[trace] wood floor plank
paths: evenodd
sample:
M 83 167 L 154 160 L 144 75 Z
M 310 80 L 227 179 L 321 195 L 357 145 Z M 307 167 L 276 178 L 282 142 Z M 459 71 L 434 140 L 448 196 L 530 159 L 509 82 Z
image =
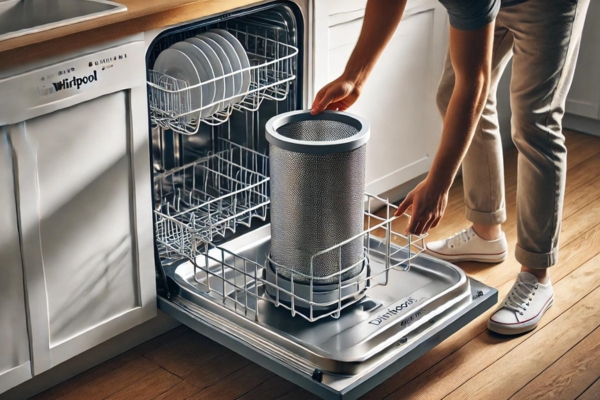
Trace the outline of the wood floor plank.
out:
M 183 334 L 152 350 L 145 353 L 144 357 L 156 364 L 162 366 L 166 360 L 177 359 L 185 355 L 195 351 L 201 347 L 206 346 L 208 342 L 205 341 L 203 336 L 193 330 L 189 330 Z M 216 344 L 215 342 L 209 342 Z
M 575 399 L 600 377 L 600 328 L 596 328 L 593 332 L 586 337 L 557 361 L 516 393 L 511 399 L 518 400 L 540 400 L 552 398 L 559 399 Z
M 163 334 L 141 344 L 129 351 L 135 354 L 145 354 L 166 343 L 174 340 L 184 334 L 191 331 L 191 329 L 184 325 L 180 325 L 175 328 Z
M 184 378 L 191 373 L 216 357 L 223 354 L 227 349 L 215 342 L 197 333 L 194 336 L 194 344 L 197 348 L 195 351 L 191 350 L 179 357 L 168 355 L 162 357 L 154 362 L 157 363 L 166 370 L 180 377 Z
M 130 385 L 109 397 L 108 400 L 120 400 L 143 399 L 150 399 L 167 391 L 182 381 L 181 379 L 161 368 L 159 368 Z
M 576 187 L 579 187 L 587 181 L 598 175 L 590 172 L 593 171 L 597 171 L 600 166 L 600 154 L 596 154 L 591 157 L 585 160 L 571 168 L 567 170 L 566 190 L 571 190 Z
M 226 378 L 210 386 L 189 398 L 192 400 L 211 400 L 215 399 L 224 400 L 234 400 L 247 393 L 273 376 L 273 373 L 253 363 L 251 363 L 238 370 Z
M 167 391 L 151 399 L 155 400 L 184 400 L 199 392 L 201 389 L 189 383 L 182 381 Z
M 239 398 L 239 400 L 270 400 L 278 398 L 299 388 L 298 386 L 287 380 L 276 375 L 270 378 L 247 393 Z
M 570 168 L 574 167 L 578 164 L 592 156 L 600 153 L 600 140 L 597 136 L 588 135 L 572 131 L 565 131 L 567 151 L 567 167 Z
M 563 209 L 563 219 L 569 218 L 573 214 L 580 210 L 579 205 L 583 204 L 583 208 L 597 200 L 600 193 L 600 176 L 596 176 L 595 178 L 586 182 L 571 195 L 566 196 Z
M 185 381 L 198 387 L 203 389 L 212 385 L 224 378 L 229 376 L 233 373 L 249 364 L 251 362 L 243 357 L 229 350 L 228 350 L 222 355 L 217 357 L 186 376 Z
M 400 395 L 409 398 L 416 398 L 435 399 L 444 397 L 468 380 L 500 358 L 513 348 L 528 338 L 531 333 L 508 340 L 500 335 L 496 335 L 485 330 L 480 334 L 415 378 L 409 381 L 390 394 L 389 398 Z M 552 321 L 600 285 L 600 269 L 597 264 L 600 260 L 600 254 L 555 284 L 554 283 L 555 299 L 554 306 L 550 308 L 538 326 L 539 329 Z M 508 289 L 502 287 L 503 291 Z
M 135 382 L 151 373 L 159 368 L 157 365 L 142 357 L 138 357 L 128 363 L 113 370 L 82 386 L 76 390 L 70 392 L 58 398 L 62 400 L 79 400 L 83 399 L 90 400 L 96 400 L 105 399 L 115 393 L 131 385 Z
M 277 400 L 317 400 L 320 398 L 315 395 L 303 389 L 299 388 L 291 392 L 285 394 L 277 398 Z
M 87 383 L 131 361 L 140 355 L 157 347 L 165 343 L 190 330 L 188 327 L 182 325 L 143 343 L 122 354 L 86 371 L 81 373 L 66 381 L 47 390 L 32 398 L 32 400 L 53 400 L 77 389 Z
M 561 357 L 598 327 L 600 323 L 600 292 L 599 287 L 554 320 L 537 330 L 523 342 L 514 347 L 498 360 L 477 374 L 445 398 L 449 400 L 462 399 L 509 398 L 545 369 Z M 594 266 L 600 269 L 600 256 Z
M 576 399 L 578 400 L 599 400 L 600 398 L 600 379 L 598 379 L 581 395 Z

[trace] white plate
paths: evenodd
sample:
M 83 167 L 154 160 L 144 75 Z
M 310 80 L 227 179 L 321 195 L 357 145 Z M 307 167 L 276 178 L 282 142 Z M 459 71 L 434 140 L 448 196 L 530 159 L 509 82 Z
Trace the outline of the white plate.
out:
M 193 39 L 202 41 L 211 47 L 215 52 L 219 58 L 221 62 L 225 75 L 231 74 L 233 70 L 231 63 L 224 49 L 215 41 L 209 37 L 203 36 L 200 35 L 194 38 L 189 39 L 193 44 L 192 39 Z M 231 75 L 224 78 L 225 90 L 225 99 L 230 99 L 222 103 L 224 108 L 228 106 L 233 103 L 233 97 L 236 93 L 235 92 L 235 88 L 234 77 L 235 76 Z M 240 83 L 240 89 L 241 87 L 241 81 Z
M 177 42 L 169 48 L 182 52 L 191 59 L 199 75 L 200 82 L 207 82 L 215 78 L 215 74 L 208 58 L 199 48 L 188 42 Z M 213 113 L 213 107 L 203 108 L 214 102 L 215 99 L 216 89 L 215 81 L 200 85 L 202 95 L 201 100 L 196 98 L 196 104 L 201 104 L 202 109 L 200 115 L 204 118 L 210 117 Z M 191 100 L 194 104 L 194 99 Z
M 157 58 L 153 68 L 155 71 L 186 82 L 190 87 L 200 83 L 200 78 L 192 60 L 181 51 L 169 48 L 161 52 Z M 201 88 L 199 87 L 189 90 L 190 100 L 189 108 L 193 109 L 200 108 Z M 186 120 L 190 122 L 194 119 L 198 120 L 200 112 L 185 115 Z M 191 110 L 180 110 L 186 112 Z
M 201 36 L 206 37 L 214 40 L 225 52 L 231 64 L 233 72 L 241 71 L 242 65 L 239 57 L 236 51 L 231 43 L 227 39 L 220 35 L 211 31 L 203 33 Z M 243 77 L 241 73 L 234 73 L 233 77 L 234 81 L 234 95 L 238 95 L 241 93 L 243 82 Z M 232 105 L 233 104 L 240 100 L 238 96 L 231 101 Z
M 226 96 L 225 79 L 221 77 L 224 75 L 224 68 L 219 56 L 218 55 L 215 50 L 204 41 L 196 37 L 193 37 L 185 40 L 202 51 L 208 59 L 213 70 L 216 79 L 215 82 L 216 91 L 214 100 L 215 104 L 212 111 L 212 114 L 222 110 L 226 107 L 227 103 L 222 101 Z
M 251 79 L 250 71 L 248 69 L 250 66 L 250 62 L 246 51 L 238 39 L 228 31 L 221 29 L 215 29 L 210 32 L 214 32 L 222 36 L 231 43 L 235 50 L 240 60 L 242 68 L 247 70 L 243 72 L 242 76 L 243 78 L 242 87 L 240 93 L 245 93 L 249 90 Z M 237 100 L 240 101 L 241 97 Z

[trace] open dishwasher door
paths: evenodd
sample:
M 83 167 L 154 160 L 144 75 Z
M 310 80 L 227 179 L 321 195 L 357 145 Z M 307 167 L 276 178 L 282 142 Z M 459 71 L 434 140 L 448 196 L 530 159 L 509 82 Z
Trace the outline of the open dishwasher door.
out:
M 191 328 L 323 398 L 356 398 L 377 386 L 496 304 L 497 291 L 467 277 L 457 266 L 423 255 L 423 237 L 403 236 L 393 226 L 395 206 L 379 198 L 367 195 L 366 228 L 359 236 L 366 250 L 367 270 L 355 284 L 362 296 L 345 296 L 345 285 L 333 286 L 325 300 L 297 293 L 293 283 L 287 287 L 266 278 L 271 239 L 269 155 L 265 131 L 266 122 L 275 115 L 304 108 L 307 100 L 311 25 L 308 4 L 276 1 L 161 32 L 152 40 L 147 57 L 154 185 L 154 222 L 159 300 L 159 308 Z M 162 52 L 178 43 L 207 39 L 225 29 L 242 45 L 249 61 L 246 67 L 231 67 L 231 72 L 215 73 L 214 78 L 196 83 L 171 75 L 156 62 Z M 244 90 L 223 95 L 237 76 L 243 83 L 245 74 L 251 78 Z M 266 288 L 275 286 L 277 295 L 269 294 Z
M 159 308 L 193 329 L 279 375 L 324 398 L 358 398 L 391 377 L 493 306 L 497 301 L 497 291 L 467 277 L 458 267 L 422 254 L 411 258 L 403 246 L 392 244 L 390 248 L 398 268 L 386 268 L 385 239 L 365 234 L 366 246 L 370 246 L 370 287 L 363 298 L 355 303 L 341 305 L 339 315 L 314 315 L 312 322 L 304 310 L 273 300 L 266 292 L 265 266 L 270 246 L 270 226 L 267 225 L 210 250 L 194 262 L 188 261 L 165 264 L 164 268 L 170 289 L 170 298 L 159 297 Z M 293 318 L 290 309 L 297 313 Z

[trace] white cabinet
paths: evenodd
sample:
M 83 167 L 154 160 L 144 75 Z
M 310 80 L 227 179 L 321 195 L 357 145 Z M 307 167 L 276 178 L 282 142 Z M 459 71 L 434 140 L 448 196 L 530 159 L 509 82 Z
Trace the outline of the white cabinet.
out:
M 373 194 L 382 194 L 428 171 L 437 147 L 441 133 L 441 120 L 435 104 L 435 94 L 441 73 L 446 51 L 447 29 L 447 13 L 437 0 L 414 0 L 408 2 L 403 19 L 371 75 L 359 100 L 349 111 L 367 119 L 371 126 L 371 138 L 367 146 L 366 190 Z M 326 35 L 327 39 L 315 42 L 315 80 L 316 90 L 342 73 L 359 35 L 364 15 L 365 0 L 342 1 L 331 0 L 315 3 L 315 28 L 317 37 Z
M 22 232 L 23 256 L 31 326 L 34 374 L 38 374 L 147 320 L 156 315 L 154 267 L 146 255 L 152 255 L 152 242 L 140 242 L 136 222 L 136 185 L 148 189 L 146 182 L 135 182 L 134 153 L 148 154 L 147 141 L 136 147 L 132 138 L 128 101 L 129 91 L 119 91 L 8 127 L 15 150 L 18 179 L 18 193 Z M 149 159 L 144 155 L 138 168 L 149 169 Z M 144 191 L 140 202 L 151 202 L 150 192 Z M 152 232 L 151 224 L 144 222 L 145 235 Z M 151 216 L 143 213 L 144 221 L 151 221 Z M 140 249 L 140 243 L 149 248 Z
M 26 307 L 24 291 L 24 281 L 20 247 L 14 183 L 14 171 L 12 161 L 12 149 L 8 140 L 8 135 L 4 127 L 0 127 L 0 294 L 0 394 L 32 377 L 30 358 Z
M 600 52 L 598 49 L 598 44 L 600 40 L 600 24 L 597 23 L 600 18 L 600 2 L 596 1 L 591 1 L 589 7 L 584 29 L 575 73 L 571 88 L 567 98 L 566 111 L 571 114 L 594 119 L 600 119 Z

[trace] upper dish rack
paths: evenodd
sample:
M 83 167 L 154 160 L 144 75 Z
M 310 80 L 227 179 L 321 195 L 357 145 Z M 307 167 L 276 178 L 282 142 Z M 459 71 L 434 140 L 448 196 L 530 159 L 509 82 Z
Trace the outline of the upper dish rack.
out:
M 275 28 L 263 28 L 259 34 L 247 28 L 253 24 L 237 23 L 226 27 L 242 44 L 247 51 L 250 62 L 249 67 L 191 86 L 185 81 L 151 70 L 148 75 L 150 116 L 153 122 L 165 129 L 170 129 L 177 133 L 189 135 L 196 134 L 203 123 L 213 126 L 222 124 L 228 121 L 233 111 L 256 111 L 265 99 L 281 101 L 286 99 L 290 91 L 290 86 L 297 77 L 294 73 L 297 61 L 298 48 L 279 40 L 279 35 Z M 203 91 L 198 89 L 205 85 L 212 85 L 218 81 L 224 82 L 230 76 L 250 73 L 250 84 L 247 90 L 205 105 L 199 108 L 192 108 L 192 91 L 196 94 Z M 220 105 L 229 100 L 238 98 L 237 103 L 229 105 L 222 110 L 207 117 L 193 119 L 200 111 Z M 201 101 L 196 104 L 205 104 Z

